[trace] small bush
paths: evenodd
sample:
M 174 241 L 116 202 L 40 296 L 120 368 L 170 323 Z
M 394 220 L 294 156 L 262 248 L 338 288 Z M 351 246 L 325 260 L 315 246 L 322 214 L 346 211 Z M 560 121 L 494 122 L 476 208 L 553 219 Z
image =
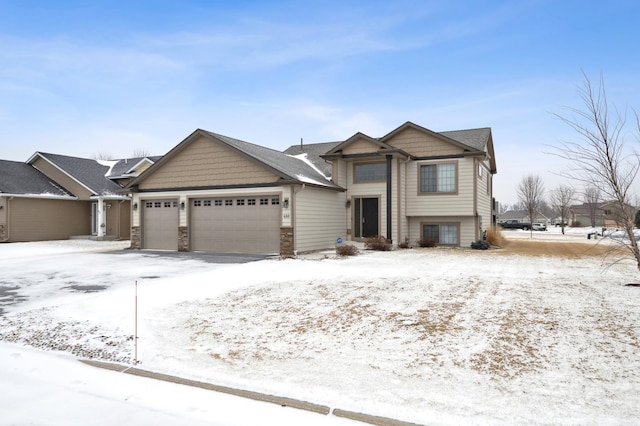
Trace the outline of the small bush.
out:
M 398 248 L 405 249 L 411 248 L 408 237 L 406 237 L 405 240 L 399 243 L 398 244 Z
M 490 246 L 489 242 L 488 242 L 484 240 L 480 239 L 471 243 L 471 247 L 472 249 L 481 250 L 487 250 Z
M 354 245 L 348 244 L 343 244 L 345 245 L 340 245 L 336 247 L 336 251 L 337 255 L 342 256 L 354 256 L 358 254 L 358 250 Z
M 379 251 L 390 251 L 392 248 L 392 244 L 384 237 L 379 235 L 374 237 L 368 237 L 365 241 L 365 248 L 367 249 Z
M 421 247 L 425 247 L 429 248 L 437 246 L 436 245 L 436 241 L 432 239 L 424 237 L 421 237 L 421 238 L 417 240 L 417 244 Z
M 499 247 L 504 247 L 505 240 L 500 228 L 496 227 L 492 227 L 486 231 L 486 241 L 491 245 Z

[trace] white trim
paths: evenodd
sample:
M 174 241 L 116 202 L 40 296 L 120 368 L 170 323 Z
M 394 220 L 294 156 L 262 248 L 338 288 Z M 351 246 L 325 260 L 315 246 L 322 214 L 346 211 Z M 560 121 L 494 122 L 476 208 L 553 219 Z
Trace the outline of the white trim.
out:
M 79 198 L 75 196 L 62 196 L 51 194 L 22 194 L 4 193 L 0 192 L 0 197 L 7 197 L 28 198 L 32 198 L 53 199 L 76 200 Z

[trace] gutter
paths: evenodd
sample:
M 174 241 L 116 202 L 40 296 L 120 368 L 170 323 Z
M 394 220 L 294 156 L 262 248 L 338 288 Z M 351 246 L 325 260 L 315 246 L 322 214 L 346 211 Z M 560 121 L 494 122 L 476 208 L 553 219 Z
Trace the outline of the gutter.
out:
M 0 239 L 0 243 L 4 243 L 9 241 L 10 239 L 10 210 L 9 205 L 10 207 L 10 201 L 14 198 L 13 196 L 9 196 L 8 198 L 7 196 L 7 201 L 5 209 L 6 209 L 5 216 L 6 219 L 5 224 L 6 235 L 4 238 Z

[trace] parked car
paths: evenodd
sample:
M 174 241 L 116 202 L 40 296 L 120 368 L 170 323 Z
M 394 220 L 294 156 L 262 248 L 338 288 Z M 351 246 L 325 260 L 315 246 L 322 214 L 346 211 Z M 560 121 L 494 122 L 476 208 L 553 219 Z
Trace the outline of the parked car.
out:
M 532 226 L 532 230 L 537 231 L 546 231 L 547 229 L 546 224 L 542 223 L 533 223 Z
M 531 229 L 531 223 L 521 222 L 511 219 L 511 220 L 507 220 L 499 224 L 503 229 L 521 229 L 526 231 L 527 230 Z

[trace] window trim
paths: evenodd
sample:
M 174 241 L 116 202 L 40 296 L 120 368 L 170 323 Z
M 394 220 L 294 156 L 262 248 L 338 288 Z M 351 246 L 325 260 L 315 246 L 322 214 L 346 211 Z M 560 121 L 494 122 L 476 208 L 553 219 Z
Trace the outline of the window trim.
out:
M 360 184 L 377 183 L 386 182 L 386 162 L 382 161 L 371 161 L 367 162 L 356 162 L 352 163 L 352 184 Z M 366 165 L 381 165 L 385 166 L 385 171 L 383 179 L 369 180 L 356 180 L 356 166 L 364 166 Z
M 437 161 L 423 162 L 417 163 L 417 195 L 422 196 L 431 196 L 454 195 L 459 195 L 459 175 L 460 165 L 458 160 L 447 160 L 445 161 Z M 421 174 L 422 166 L 439 165 L 444 165 L 447 164 L 453 164 L 455 167 L 455 191 L 449 192 L 421 192 Z
M 436 246 L 449 247 L 460 247 L 461 235 L 461 222 L 451 222 L 443 221 L 445 222 L 437 221 L 420 221 L 420 238 L 424 238 L 424 225 L 435 225 L 439 226 L 448 225 L 453 225 L 457 226 L 457 244 L 447 244 L 436 242 Z

